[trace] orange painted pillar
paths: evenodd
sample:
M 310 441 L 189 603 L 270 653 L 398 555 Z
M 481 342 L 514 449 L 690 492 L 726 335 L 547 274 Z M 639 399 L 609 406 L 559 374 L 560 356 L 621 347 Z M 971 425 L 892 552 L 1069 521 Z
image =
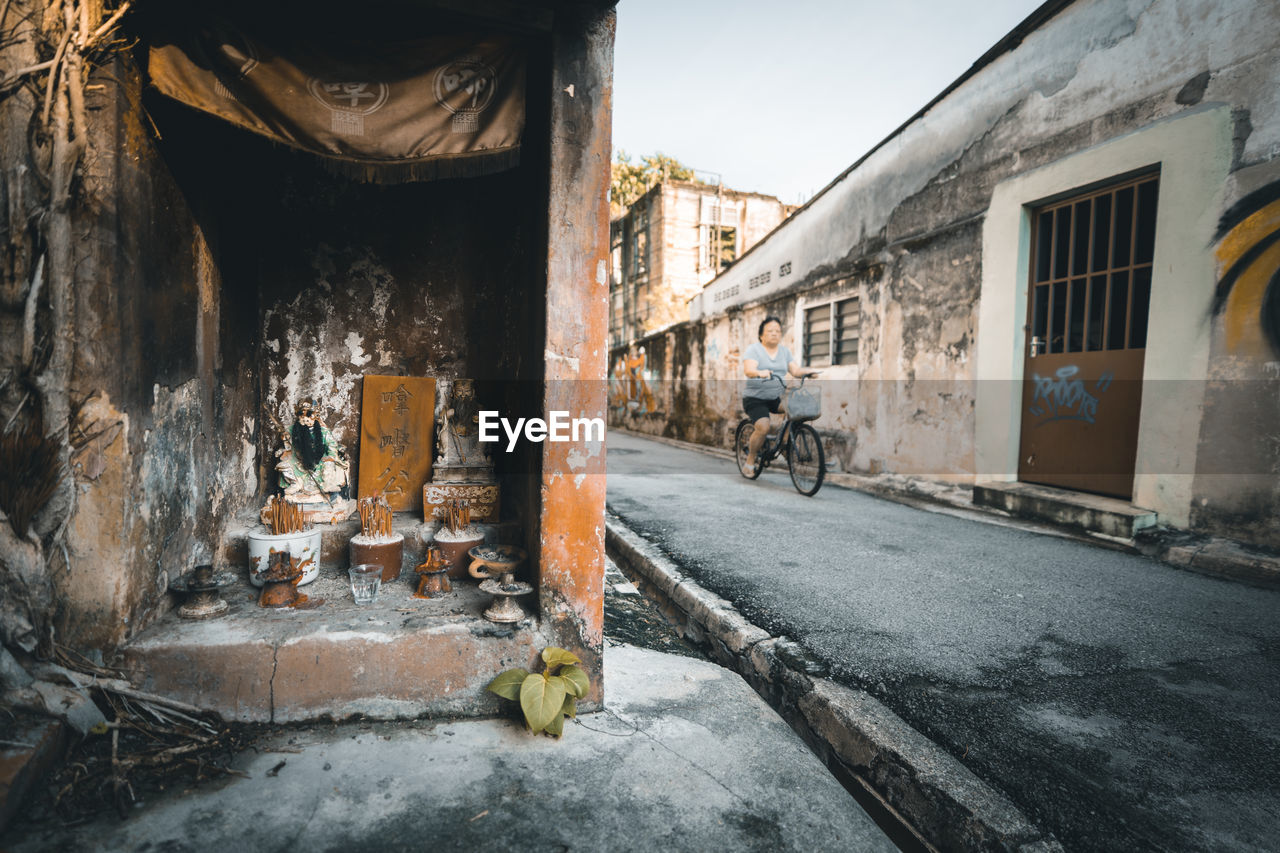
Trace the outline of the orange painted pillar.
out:
M 611 151 L 611 98 L 615 12 L 611 9 L 572 7 L 558 11 L 553 41 L 546 309 L 544 412 L 565 411 L 572 418 L 606 418 L 608 349 L 608 203 Z M 602 702 L 605 459 L 603 442 L 546 442 L 542 446 L 539 604 L 544 624 L 582 659 L 593 684 L 588 703 Z

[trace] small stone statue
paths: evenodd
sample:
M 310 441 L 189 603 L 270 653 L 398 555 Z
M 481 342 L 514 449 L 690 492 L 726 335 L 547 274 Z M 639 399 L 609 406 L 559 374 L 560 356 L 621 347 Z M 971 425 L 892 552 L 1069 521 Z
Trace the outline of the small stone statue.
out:
M 475 395 L 474 381 L 470 379 L 455 379 L 448 383 L 448 395 L 438 419 L 437 436 L 438 453 L 434 466 L 446 468 L 482 468 L 491 466 L 487 450 L 479 440 L 479 405 Z
M 430 479 L 423 487 L 424 519 L 428 524 L 443 516 L 443 506 L 448 499 L 462 499 L 469 502 L 475 520 L 494 522 L 498 520 L 500 493 L 489 443 L 479 441 L 479 403 L 473 379 L 440 379 L 435 421 L 437 425 L 436 446 L 437 452 Z

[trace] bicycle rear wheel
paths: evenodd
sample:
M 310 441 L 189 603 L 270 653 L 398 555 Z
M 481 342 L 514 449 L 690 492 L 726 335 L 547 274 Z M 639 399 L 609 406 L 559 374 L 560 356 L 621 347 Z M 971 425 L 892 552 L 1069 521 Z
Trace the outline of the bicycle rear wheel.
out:
M 744 469 L 749 453 L 749 441 L 754 429 L 754 423 L 748 418 L 744 418 L 740 422 L 735 432 L 734 447 L 735 459 L 740 473 L 745 477 L 753 480 L 759 477 L 762 468 L 758 459 L 754 471 L 748 474 Z
M 802 495 L 812 496 L 821 488 L 825 474 L 825 461 L 823 447 L 816 430 L 807 423 L 794 424 L 788 455 L 788 465 L 793 485 Z

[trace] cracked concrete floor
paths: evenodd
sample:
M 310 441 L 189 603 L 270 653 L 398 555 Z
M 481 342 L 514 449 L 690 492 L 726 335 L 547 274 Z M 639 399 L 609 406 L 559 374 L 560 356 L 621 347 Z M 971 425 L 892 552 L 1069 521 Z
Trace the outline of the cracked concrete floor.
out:
M 108 814 L 72 829 L 17 824 L 0 844 L 9 853 L 51 850 L 156 851 L 302 849 L 318 851 L 471 850 L 893 850 L 889 841 L 781 719 L 736 675 L 710 662 L 619 644 L 606 649 L 606 710 L 569 721 L 561 741 L 529 735 L 515 719 L 327 724 L 273 730 L 232 764 L 247 775 L 187 790 L 169 790 L 143 803 L 125 823 Z

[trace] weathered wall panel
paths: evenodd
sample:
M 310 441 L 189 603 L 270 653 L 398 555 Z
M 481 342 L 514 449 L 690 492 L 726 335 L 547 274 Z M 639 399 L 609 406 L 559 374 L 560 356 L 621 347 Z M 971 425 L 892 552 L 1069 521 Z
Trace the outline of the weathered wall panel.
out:
M 240 431 L 227 421 L 245 410 L 243 393 L 223 386 L 218 346 L 219 282 L 207 240 L 167 166 L 155 150 L 135 106 L 140 101 L 140 77 L 132 64 L 122 58 L 98 75 L 99 87 L 90 90 L 96 117 L 84 171 L 84 192 L 91 201 L 76 210 L 86 252 L 77 270 L 76 305 L 77 342 L 72 386 L 82 404 L 73 429 L 72 473 L 77 485 L 77 507 L 69 532 L 69 567 L 56 581 L 64 601 L 59 626 L 65 643 L 86 648 L 112 648 L 164 610 L 168 578 L 211 555 L 227 515 L 244 502 L 239 482 L 245 448 Z

